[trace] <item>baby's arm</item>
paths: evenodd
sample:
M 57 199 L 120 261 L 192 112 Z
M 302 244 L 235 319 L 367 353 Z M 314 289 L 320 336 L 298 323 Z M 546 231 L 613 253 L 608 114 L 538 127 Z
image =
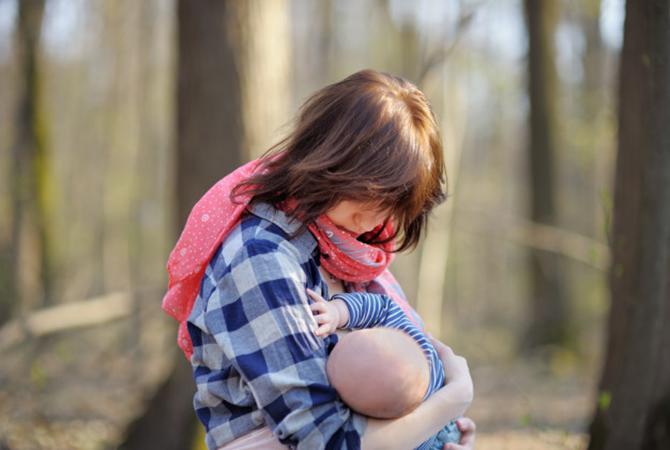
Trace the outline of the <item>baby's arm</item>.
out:
M 406 318 L 402 309 L 398 306 L 386 295 L 359 292 L 353 293 L 337 293 L 328 301 L 314 291 L 307 289 L 308 296 L 314 301 L 310 306 L 318 325 L 315 335 L 323 336 L 333 333 L 339 328 L 352 328 L 359 329 L 380 326 L 389 326 L 409 332 L 414 338 L 416 333 L 412 332 L 415 328 L 410 321 Z
M 331 302 L 343 302 L 349 314 L 349 323 L 346 324 L 347 328 L 359 329 L 383 326 L 395 328 L 398 328 L 404 331 L 404 325 L 412 326 L 412 324 L 401 309 L 389 296 L 381 294 L 362 292 L 352 292 L 348 293 L 337 293 L 331 298 Z

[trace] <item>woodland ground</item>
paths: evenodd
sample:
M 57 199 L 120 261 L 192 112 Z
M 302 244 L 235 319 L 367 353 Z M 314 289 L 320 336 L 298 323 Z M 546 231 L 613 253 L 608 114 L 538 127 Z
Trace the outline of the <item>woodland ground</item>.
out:
M 166 370 L 167 355 L 174 349 L 173 335 L 166 337 L 164 321 L 143 325 L 140 337 L 130 331 L 133 325 L 128 321 L 118 321 L 104 326 L 54 335 L 3 351 L 0 373 L 0 449 L 24 450 L 47 449 L 97 450 L 114 448 L 127 421 L 140 411 L 142 402 Z M 475 384 L 476 398 L 468 414 L 476 420 L 478 427 L 477 450 L 501 450 L 584 449 L 586 444 L 585 425 L 590 417 L 594 388 L 593 370 L 567 371 L 560 376 L 541 365 L 525 361 L 515 361 L 502 365 L 470 364 Z M 137 338 L 143 351 L 123 350 L 137 348 Z

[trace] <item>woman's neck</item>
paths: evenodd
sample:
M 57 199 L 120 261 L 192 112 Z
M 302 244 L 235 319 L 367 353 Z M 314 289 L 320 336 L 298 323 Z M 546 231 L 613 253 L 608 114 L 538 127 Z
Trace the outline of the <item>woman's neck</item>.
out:
M 319 266 L 319 270 L 321 274 L 323 279 L 328 285 L 329 293 L 331 296 L 337 293 L 341 293 L 346 292 L 342 281 L 332 276 L 323 266 Z

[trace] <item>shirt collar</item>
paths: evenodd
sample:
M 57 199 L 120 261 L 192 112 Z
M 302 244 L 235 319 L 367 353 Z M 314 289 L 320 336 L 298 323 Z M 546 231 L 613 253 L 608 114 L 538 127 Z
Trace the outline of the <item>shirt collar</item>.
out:
M 256 202 L 247 206 L 247 209 L 255 215 L 271 222 L 279 227 L 288 234 L 291 235 L 297 231 L 303 223 L 298 220 L 290 217 L 283 211 L 266 202 Z M 309 230 L 292 239 L 291 242 L 302 250 L 303 249 L 310 253 L 313 252 L 317 245 L 317 241 Z

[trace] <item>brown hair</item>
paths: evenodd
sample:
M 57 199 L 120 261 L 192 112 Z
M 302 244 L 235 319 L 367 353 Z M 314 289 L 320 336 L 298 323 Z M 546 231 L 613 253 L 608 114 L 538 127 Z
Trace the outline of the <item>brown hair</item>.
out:
M 303 224 L 308 224 L 343 200 L 374 202 L 384 209 L 390 209 L 395 220 L 396 232 L 391 240 L 403 235 L 396 252 L 415 247 L 427 225 L 428 213 L 446 199 L 446 174 L 438 126 L 428 100 L 416 86 L 401 77 L 368 69 L 357 72 L 314 93 L 300 108 L 294 130 L 263 154 L 261 166 L 266 170 L 235 187 L 232 197 L 242 194 L 252 194 L 252 200 L 278 204 L 291 197 L 297 201 L 294 209 L 286 212 L 293 217 L 301 217 Z M 366 242 L 379 243 L 376 236 L 366 236 Z

